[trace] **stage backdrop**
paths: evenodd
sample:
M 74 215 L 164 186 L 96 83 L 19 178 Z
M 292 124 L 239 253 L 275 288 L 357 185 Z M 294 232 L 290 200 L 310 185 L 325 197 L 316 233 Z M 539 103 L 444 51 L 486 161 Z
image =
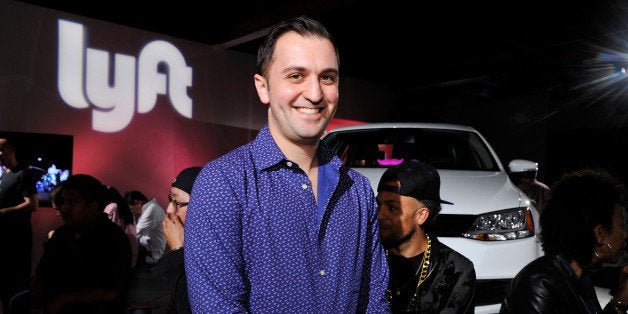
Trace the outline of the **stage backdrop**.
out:
M 9 0 L 0 0 L 0 131 L 66 135 L 73 138 L 71 172 L 90 174 L 121 191 L 140 190 L 150 198 L 155 197 L 165 209 L 167 203 L 166 196 L 172 179 L 185 167 L 204 164 L 253 138 L 266 121 L 266 107 L 258 101 L 253 84 L 255 56 L 222 49 L 198 43 Z M 334 126 L 369 120 L 368 114 L 386 115 L 384 106 L 391 97 L 385 87 L 344 76 L 341 81 L 341 99 Z

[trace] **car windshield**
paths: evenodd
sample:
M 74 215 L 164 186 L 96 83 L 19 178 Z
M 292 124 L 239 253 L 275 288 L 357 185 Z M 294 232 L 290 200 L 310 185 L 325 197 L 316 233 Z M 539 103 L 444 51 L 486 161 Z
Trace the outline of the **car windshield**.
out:
M 409 160 L 418 160 L 429 163 L 438 169 L 489 171 L 499 171 L 497 163 L 485 143 L 476 133 L 466 131 L 439 129 L 402 128 L 384 128 L 380 129 L 364 129 L 329 133 L 322 139 L 342 160 L 345 165 L 352 167 L 390 167 Z

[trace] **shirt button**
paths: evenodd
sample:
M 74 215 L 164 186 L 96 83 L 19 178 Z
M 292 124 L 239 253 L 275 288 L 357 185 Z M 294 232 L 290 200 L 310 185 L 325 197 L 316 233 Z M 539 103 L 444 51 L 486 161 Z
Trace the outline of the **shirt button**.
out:
M 285 164 L 289 167 L 292 167 L 293 165 L 293 163 L 289 161 Z
M 321 276 L 325 276 L 325 270 L 320 270 L 320 274 Z
M 307 184 L 302 184 L 301 188 L 302 186 L 302 189 L 306 190 L 308 188 Z

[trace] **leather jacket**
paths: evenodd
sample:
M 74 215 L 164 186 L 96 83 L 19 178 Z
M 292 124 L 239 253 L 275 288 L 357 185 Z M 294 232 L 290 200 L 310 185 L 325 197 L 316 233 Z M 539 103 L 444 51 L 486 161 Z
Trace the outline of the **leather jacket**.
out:
M 436 236 L 430 236 L 432 243 L 430 268 L 426 279 L 420 286 L 418 292 L 418 302 L 409 302 L 416 288 L 418 277 L 406 289 L 400 289 L 400 295 L 390 297 L 392 313 L 474 313 L 474 299 L 476 280 L 474 265 L 469 259 L 439 241 Z M 395 288 L 392 279 L 389 283 L 389 292 Z M 391 275 L 395 269 L 390 269 Z
M 517 274 L 508 287 L 503 301 L 501 305 L 500 313 L 608 313 L 617 313 L 610 307 L 602 310 L 593 286 L 587 276 L 578 277 L 573 270 L 566 259 L 555 255 L 547 255 L 538 258 L 527 265 Z

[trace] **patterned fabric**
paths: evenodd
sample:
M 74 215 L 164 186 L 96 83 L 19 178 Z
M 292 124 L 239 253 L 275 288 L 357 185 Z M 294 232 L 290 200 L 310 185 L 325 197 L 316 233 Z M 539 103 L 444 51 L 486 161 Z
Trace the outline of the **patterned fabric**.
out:
M 391 277 L 389 288 L 392 297 L 391 308 L 393 313 L 474 313 L 474 300 L 476 277 L 473 263 L 469 259 L 445 245 L 439 242 L 435 236 L 430 236 L 432 242 L 430 268 L 427 279 L 419 286 L 418 302 L 410 302 L 416 289 L 419 276 L 412 277 L 420 265 L 422 254 L 415 258 L 408 259 L 389 253 Z M 394 278 L 400 278 L 398 271 L 402 271 L 403 264 L 410 267 L 408 278 L 414 278 L 400 287 L 396 287 Z
M 319 173 L 318 186 L 319 196 L 317 205 L 308 176 L 293 162 L 286 158 L 274 141 L 266 125 L 253 141 L 207 164 L 198 176 L 192 191 L 185 227 L 185 265 L 192 311 L 198 313 L 387 313 L 388 307 L 385 297 L 388 274 L 384 251 L 379 240 L 376 203 L 372 189 L 367 178 L 348 168 L 326 147 L 321 146 L 318 151 Z

